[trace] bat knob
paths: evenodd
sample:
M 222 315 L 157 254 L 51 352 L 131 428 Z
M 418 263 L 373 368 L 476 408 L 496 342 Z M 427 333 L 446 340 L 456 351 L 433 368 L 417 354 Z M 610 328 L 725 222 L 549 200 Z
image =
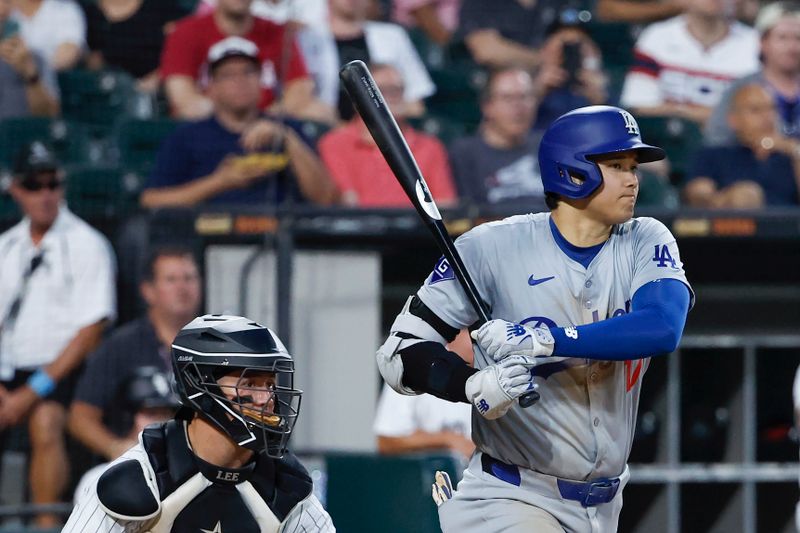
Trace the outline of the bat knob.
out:
M 540 398 L 539 392 L 533 391 L 522 395 L 519 399 L 519 403 L 521 407 L 526 408 L 530 407 L 537 402 Z

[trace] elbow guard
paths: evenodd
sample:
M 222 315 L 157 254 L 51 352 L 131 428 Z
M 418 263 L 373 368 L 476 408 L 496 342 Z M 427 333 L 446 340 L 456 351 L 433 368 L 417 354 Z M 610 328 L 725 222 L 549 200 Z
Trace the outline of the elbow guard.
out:
M 459 385 L 450 383 L 452 377 L 457 374 L 456 381 L 460 380 L 462 372 L 472 370 L 461 358 L 445 349 L 444 345 L 454 339 L 459 330 L 445 323 L 415 295 L 408 298 L 401 312 L 392 324 L 390 336 L 377 352 L 378 366 L 385 381 L 399 394 L 410 395 L 426 392 L 451 401 L 466 401 L 464 390 L 465 380 L 474 372 L 468 372 Z
M 469 403 L 465 391 L 465 386 L 467 379 L 478 371 L 468 366 L 457 354 L 447 350 L 443 345 L 433 342 L 419 342 L 401 350 L 399 354 L 403 363 L 402 383 L 407 387 L 416 391 L 428 393 L 448 401 Z

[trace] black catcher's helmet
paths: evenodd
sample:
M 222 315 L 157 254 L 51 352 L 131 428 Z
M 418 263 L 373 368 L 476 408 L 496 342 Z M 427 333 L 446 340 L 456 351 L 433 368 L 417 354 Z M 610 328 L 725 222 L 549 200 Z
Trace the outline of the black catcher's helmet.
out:
M 244 317 L 223 315 L 205 315 L 195 319 L 180 331 L 172 346 L 172 360 L 177 390 L 183 405 L 218 427 L 239 445 L 278 458 L 282 456 L 298 416 L 302 391 L 293 387 L 294 361 L 276 334 L 264 326 Z M 264 375 L 273 375 L 268 386 L 264 382 Z M 227 384 L 221 387 L 217 381 L 224 377 Z

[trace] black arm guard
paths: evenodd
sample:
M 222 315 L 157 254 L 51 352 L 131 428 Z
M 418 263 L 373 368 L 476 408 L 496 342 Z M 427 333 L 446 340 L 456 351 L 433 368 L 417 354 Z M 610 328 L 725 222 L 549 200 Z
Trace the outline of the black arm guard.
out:
M 446 323 L 437 315 L 427 307 L 417 295 L 414 295 L 411 301 L 408 309 L 409 313 L 421 319 L 427 323 L 449 343 L 453 341 L 459 332 L 459 329 L 450 326 Z
M 468 378 L 478 371 L 470 367 L 456 354 L 447 350 L 444 346 L 436 342 L 424 341 L 402 349 L 398 352 L 403 362 L 403 384 L 407 387 L 416 391 L 428 393 L 440 398 L 453 402 L 470 403 L 466 397 L 465 390 L 465 384 Z

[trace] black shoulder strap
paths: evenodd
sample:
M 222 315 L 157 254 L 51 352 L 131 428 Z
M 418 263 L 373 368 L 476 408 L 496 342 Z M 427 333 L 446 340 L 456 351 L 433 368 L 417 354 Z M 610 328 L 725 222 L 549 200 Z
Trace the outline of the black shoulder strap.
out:
M 192 454 L 187 445 L 184 424 L 179 420 L 171 420 L 163 424 L 147 426 L 144 430 L 142 436 L 143 445 L 155 474 L 161 500 L 165 498 L 199 471 Z
M 313 487 L 312 481 L 306 470 L 293 454 L 287 452 L 282 459 L 273 459 L 263 454 L 258 456 L 258 465 L 250 481 L 268 505 L 277 518 L 282 521 L 297 504 L 311 494 Z

